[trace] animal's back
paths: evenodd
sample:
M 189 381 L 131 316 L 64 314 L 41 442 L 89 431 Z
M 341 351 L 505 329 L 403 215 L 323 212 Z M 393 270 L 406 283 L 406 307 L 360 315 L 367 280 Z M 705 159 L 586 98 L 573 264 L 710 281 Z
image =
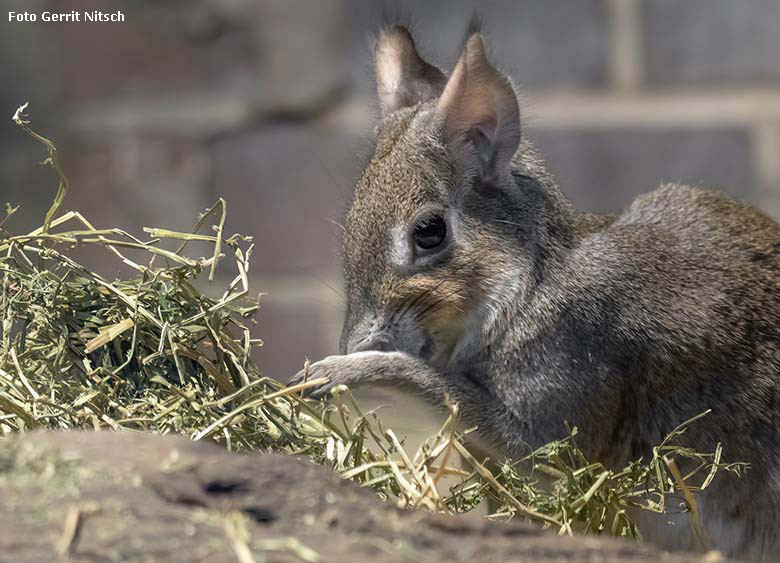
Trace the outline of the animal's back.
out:
M 746 257 L 752 261 L 767 261 L 767 267 L 780 268 L 780 226 L 756 208 L 733 199 L 718 191 L 714 190 L 675 184 L 666 184 L 653 191 L 637 197 L 627 210 L 618 217 L 615 224 L 639 224 L 663 226 L 693 242 L 707 242 L 718 246 L 721 250 L 730 254 L 734 251 L 746 251 L 753 253 Z
M 605 287 L 610 292 L 618 331 L 640 340 L 632 349 L 642 351 L 635 365 L 638 372 L 633 379 L 637 401 L 628 406 L 631 418 L 639 422 L 641 439 L 624 450 L 634 456 L 682 421 L 679 416 L 692 415 L 711 408 L 713 413 L 686 433 L 686 444 L 707 452 L 721 441 L 728 461 L 748 461 L 752 466 L 743 477 L 723 476 L 701 498 L 703 521 L 722 546 L 741 546 L 737 551 L 755 556 L 780 552 L 778 533 L 780 497 L 780 253 L 780 226 L 756 209 L 712 190 L 669 184 L 637 198 L 622 214 L 583 245 L 589 259 L 600 253 L 599 273 L 592 272 L 602 296 Z M 649 529 L 659 544 L 684 548 L 685 535 L 670 535 L 670 543 L 663 540 L 668 531 Z M 687 525 L 687 514 L 677 524 Z

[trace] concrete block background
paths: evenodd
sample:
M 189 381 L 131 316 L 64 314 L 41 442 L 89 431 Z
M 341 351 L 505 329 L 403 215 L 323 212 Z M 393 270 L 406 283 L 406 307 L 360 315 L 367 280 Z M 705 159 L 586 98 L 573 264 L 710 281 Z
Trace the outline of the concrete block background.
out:
M 751 0 L 747 2 L 735 2 L 728 0 L 650 0 L 642 2 L 641 11 L 644 49 L 646 54 L 648 84 L 657 87 L 672 87 L 682 85 L 713 86 L 780 85 L 780 35 L 777 28 L 780 23 L 780 3 L 774 0 Z
M 577 208 L 598 212 L 606 212 L 626 205 L 638 195 L 651 190 L 661 182 L 680 182 L 694 185 L 721 186 L 734 195 L 746 200 L 756 201 L 756 174 L 752 166 L 752 142 L 748 132 L 739 128 L 663 128 L 643 129 L 633 125 L 621 128 L 548 128 L 530 133 L 538 147 L 547 158 L 551 169 Z
M 125 23 L 10 23 L 0 16 L 0 115 L 10 116 L 18 105 L 29 100 L 34 126 L 58 142 L 72 187 L 65 207 L 82 211 L 99 226 L 120 226 L 139 235 L 144 225 L 186 229 L 197 213 L 222 195 L 228 200 L 228 231 L 253 235 L 257 244 L 253 266 L 254 289 L 268 293 L 255 334 L 267 344 L 257 357 L 267 374 L 284 380 L 304 363 L 336 351 L 341 315 L 338 222 L 370 145 L 375 112 L 369 45 L 381 22 L 396 16 L 413 21 L 422 54 L 449 71 L 457 56 L 467 22 L 475 10 L 482 16 L 495 63 L 511 73 L 524 92 L 525 132 L 536 140 L 568 196 L 581 208 L 600 211 L 617 209 L 661 182 L 677 180 L 718 187 L 780 216 L 780 4 L 774 0 L 446 0 L 414 1 L 321 0 L 313 3 L 284 0 L 6 0 L 7 11 L 123 10 Z M 20 231 L 39 224 L 56 186 L 50 172 L 37 166 L 40 149 L 7 121 L 0 121 L 0 201 L 24 204 L 11 227 Z

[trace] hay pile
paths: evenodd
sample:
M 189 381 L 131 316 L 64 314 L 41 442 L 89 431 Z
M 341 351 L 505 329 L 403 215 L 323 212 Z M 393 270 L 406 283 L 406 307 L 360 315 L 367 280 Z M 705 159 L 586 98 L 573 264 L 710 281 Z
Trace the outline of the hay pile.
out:
M 141 239 L 118 228 L 98 229 L 77 211 L 59 212 L 69 187 L 54 145 L 30 128 L 22 106 L 13 117 L 16 124 L 43 144 L 48 154 L 44 163 L 52 167 L 59 180 L 58 192 L 40 228 L 26 234 L 11 234 L 9 224 L 15 208 L 8 206 L 0 227 L 0 432 L 5 435 L 36 429 L 99 429 L 186 434 L 194 440 L 213 440 L 234 451 L 256 450 L 303 454 L 405 506 L 460 512 L 470 510 L 487 497 L 492 498 L 496 518 L 520 516 L 569 534 L 576 531 L 642 538 L 630 516 L 632 506 L 655 511 L 690 509 L 695 524 L 697 513 L 694 492 L 708 485 L 721 468 L 738 473 L 744 465 L 721 463 L 721 448 L 711 454 L 696 453 L 676 445 L 684 425 L 656 448 L 652 459 L 634 462 L 619 472 L 588 461 L 576 445 L 576 429 L 561 441 L 547 445 L 525 459 L 501 464 L 492 472 L 464 446 L 463 436 L 456 431 L 457 406 L 452 404 L 447 422 L 416 452 L 406 452 L 401 439 L 373 413 L 363 413 L 347 389 L 336 389 L 329 406 L 301 398 L 300 391 L 317 380 L 291 388 L 262 375 L 249 354 L 260 343 L 250 332 L 260 299 L 249 295 L 251 238 L 223 233 L 227 205 L 221 199 L 197 218 L 189 232 L 175 232 L 158 228 L 144 229 L 148 237 Z M 73 259 L 71 249 L 85 245 L 99 246 L 134 274 L 110 281 Z M 216 270 L 226 262 L 236 271 L 231 281 L 218 288 Z M 207 256 L 190 256 L 191 243 L 211 245 Z M 683 458 L 693 470 L 682 476 L 675 461 Z M 552 489 L 539 486 L 540 476 L 553 482 Z M 448 489 L 443 476 L 458 483 Z

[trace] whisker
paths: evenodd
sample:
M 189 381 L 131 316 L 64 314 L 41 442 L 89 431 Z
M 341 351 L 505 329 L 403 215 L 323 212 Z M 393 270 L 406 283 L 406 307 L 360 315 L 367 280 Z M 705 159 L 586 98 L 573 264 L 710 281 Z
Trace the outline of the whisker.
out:
M 342 232 L 345 232 L 345 226 L 341 223 L 335 220 L 331 219 L 327 219 L 328 222 L 334 225 L 340 229 L 341 229 Z
M 414 309 L 418 304 L 422 302 L 448 280 L 443 279 L 432 288 L 421 292 L 409 298 L 403 302 L 401 304 L 391 317 L 390 322 L 394 322 L 408 312 Z
M 456 289 L 441 297 L 436 298 L 435 293 L 438 290 L 452 278 L 450 276 L 442 279 L 432 287 L 404 300 L 393 313 L 389 321 L 390 324 L 394 323 L 404 315 L 419 307 L 420 311 L 416 312 L 417 320 L 424 320 L 427 315 L 431 314 L 449 298 L 458 293 L 461 289 Z M 464 265 L 452 272 L 457 275 L 468 266 Z
M 418 313 L 418 318 L 420 322 L 428 318 L 438 311 L 443 305 L 447 303 L 448 299 L 460 293 L 460 289 L 458 288 L 441 297 L 437 300 Z
M 332 183 L 339 193 L 343 202 L 345 207 L 349 207 L 349 200 L 344 190 L 342 185 L 337 181 L 330 168 L 321 158 L 320 160 L 320 164 L 325 171 Z
M 502 223 L 514 226 L 522 227 L 523 225 L 519 224 L 521 223 L 512 222 L 512 221 L 496 219 L 495 222 Z
M 319 277 L 315 279 L 335 294 L 342 301 L 346 301 L 346 295 L 343 290 L 335 287 L 331 284 L 323 279 Z

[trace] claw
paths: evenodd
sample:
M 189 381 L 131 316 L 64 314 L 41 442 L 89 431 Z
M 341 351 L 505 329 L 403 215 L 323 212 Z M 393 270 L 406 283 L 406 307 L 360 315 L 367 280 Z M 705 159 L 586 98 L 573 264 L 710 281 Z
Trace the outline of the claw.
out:
M 328 383 L 311 389 L 309 393 L 310 398 L 315 399 L 321 399 L 325 397 L 328 393 L 333 384 Z
M 319 392 L 320 388 L 331 385 L 327 376 L 315 377 L 306 367 L 291 378 L 287 386 L 288 388 L 301 387 L 300 391 L 302 396 L 308 395 L 313 398 L 315 393 Z
M 340 371 L 344 368 L 345 357 L 337 356 L 330 356 L 310 365 L 307 362 L 302 369 L 291 378 L 288 388 L 298 386 L 303 396 L 314 399 L 328 398 L 332 389 L 342 383 L 345 383 L 343 375 Z

